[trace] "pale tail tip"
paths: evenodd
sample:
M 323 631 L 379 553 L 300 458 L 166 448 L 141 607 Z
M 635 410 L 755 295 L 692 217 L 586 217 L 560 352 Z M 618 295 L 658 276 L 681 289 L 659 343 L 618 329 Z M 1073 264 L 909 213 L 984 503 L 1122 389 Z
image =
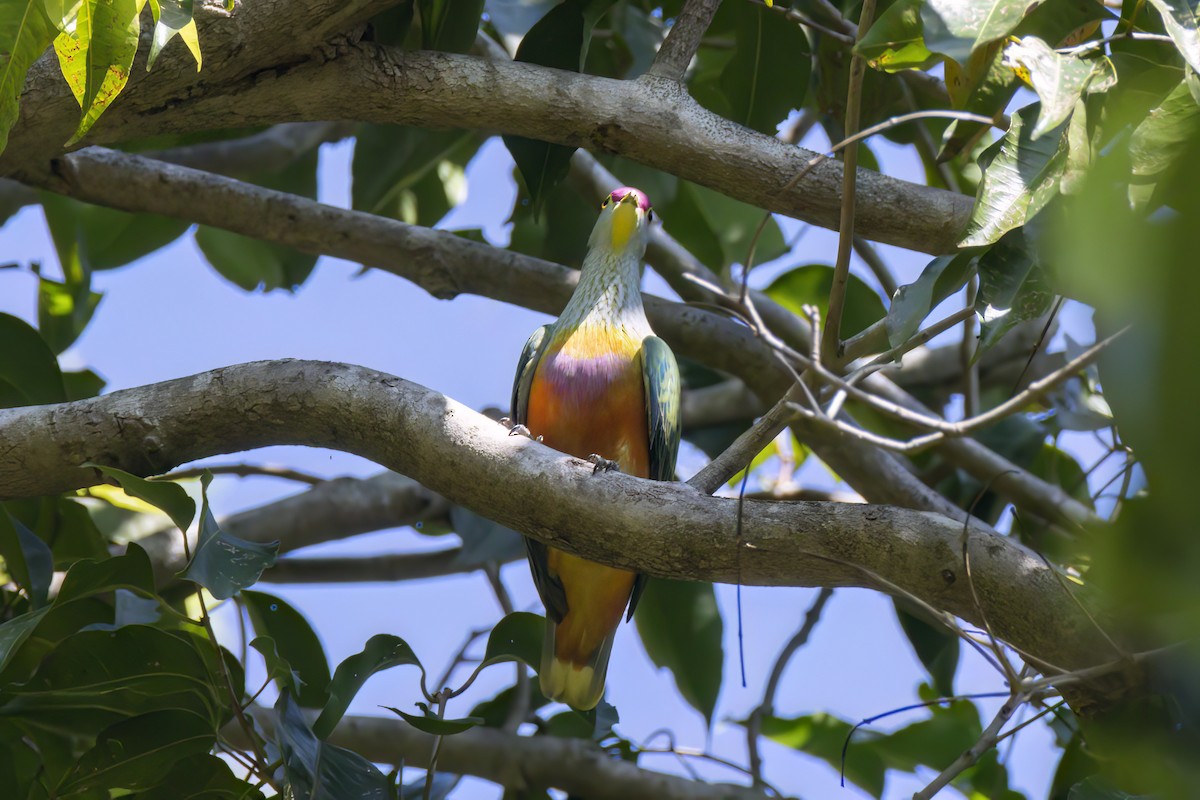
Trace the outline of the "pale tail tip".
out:
M 595 707 L 603 694 L 604 683 L 602 674 L 598 679 L 592 666 L 577 667 L 567 662 L 554 658 L 540 674 L 541 690 L 546 697 L 565 703 L 580 711 L 586 711 Z

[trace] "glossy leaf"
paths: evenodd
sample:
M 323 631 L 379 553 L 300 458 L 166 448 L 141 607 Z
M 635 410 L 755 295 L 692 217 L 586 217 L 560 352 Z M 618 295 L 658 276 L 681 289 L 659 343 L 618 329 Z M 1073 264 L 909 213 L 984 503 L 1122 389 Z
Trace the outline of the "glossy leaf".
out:
M 53 557 L 50 547 L 19 520 L 0 506 L 0 554 L 3 558 L 4 569 L 25 591 L 34 610 L 46 605 L 48 593 L 54 570 Z
M 281 598 L 261 592 L 246 590 L 239 595 L 245 604 L 255 631 L 260 636 L 268 636 L 274 641 L 278 652 L 292 667 L 305 684 L 297 694 L 299 704 L 309 708 L 320 708 L 326 703 L 330 674 L 327 660 L 319 639 L 303 616 Z
M 81 293 L 68 284 L 41 277 L 39 281 L 38 300 L 38 324 L 44 338 L 54 352 L 60 353 L 68 348 L 79 336 L 90 320 L 103 295 L 85 290 Z
M 711 723 L 721 686 L 724 660 L 723 641 L 723 626 L 712 585 L 707 583 L 674 581 L 649 578 L 637 607 L 635 618 L 639 634 L 647 653 L 657 667 L 670 669 L 680 694 Z
M 273 639 L 268 636 L 258 636 L 249 642 L 249 646 L 261 654 L 263 660 L 268 679 L 273 680 L 281 691 L 285 689 L 289 690 L 294 694 L 298 692 L 303 685 L 303 681 L 293 669 L 288 661 L 280 655 Z
M 523 663 L 536 671 L 540 668 L 540 661 L 545 630 L 545 618 L 539 615 L 527 612 L 512 612 L 499 621 L 490 633 L 484 656 L 483 663 L 494 663 L 500 660 L 515 660 Z
M 1005 111 L 1020 85 L 1014 70 L 1004 62 L 1002 42 L 993 42 L 975 52 L 966 63 L 960 66 L 957 61 L 947 60 L 944 65 L 947 89 L 953 107 L 995 119 Z M 992 126 L 984 123 L 955 120 L 945 129 L 936 161 L 946 162 L 964 152 L 971 152 L 993 130 Z
M 922 323 L 935 306 L 951 295 L 960 290 L 975 272 L 978 253 L 974 251 L 963 251 L 954 255 L 937 257 L 928 263 L 916 281 L 899 287 L 887 311 L 886 322 L 889 344 L 896 348 L 917 333 Z
M 1186 81 L 1181 81 L 1135 128 L 1129 144 L 1129 154 L 1132 173 L 1128 192 L 1130 201 L 1135 207 L 1144 208 L 1150 205 L 1159 182 L 1166 175 L 1200 133 L 1200 109 L 1191 94 Z
M 370 638 L 362 651 L 349 657 L 339 664 L 329 685 L 329 698 L 320 715 L 313 725 L 313 732 L 320 738 L 325 739 L 332 733 L 356 694 L 370 677 L 381 671 L 398 666 L 410 665 L 418 667 L 424 677 L 424 668 L 410 646 L 401 638 L 386 634 L 378 634 Z
M 576 72 L 580 71 L 585 60 L 593 26 L 616 0 L 565 0 L 548 12 L 524 35 L 514 60 Z M 513 157 L 527 189 L 535 214 L 540 211 L 550 190 L 563 181 L 569 168 L 569 162 L 575 148 L 557 145 L 517 136 L 504 136 L 503 141 Z
M 316 800 L 320 798 L 355 798 L 359 800 L 387 800 L 390 796 L 390 781 L 378 768 L 358 754 L 320 740 L 310 731 L 299 706 L 285 689 L 280 695 L 275 707 L 278 717 L 276 732 L 276 743 L 283 761 L 283 770 L 290 795 L 297 800 Z
M 65 782 L 58 789 L 59 794 L 66 795 L 91 789 L 133 789 L 150 788 L 162 778 L 182 759 L 205 753 L 215 745 L 216 733 L 211 724 L 201 717 L 183 710 L 171 709 L 157 711 L 115 723 L 100 734 L 95 746 L 84 754 Z
M 855 46 L 855 52 L 864 57 L 872 68 L 885 72 L 891 72 L 909 69 L 926 69 L 938 58 L 925 46 L 921 16 L 922 0 L 895 0 L 875 21 L 867 33 Z
M 80 140 L 123 90 L 128 80 L 139 39 L 139 14 L 146 0 L 82 0 L 73 30 L 68 28 L 53 41 L 61 69 L 82 111 L 81 120 L 75 132 L 65 145 L 69 146 Z
M 893 598 L 898 620 L 901 628 L 917 656 L 931 677 L 933 688 L 938 696 L 954 696 L 954 679 L 959 659 L 960 647 L 958 635 L 945 626 L 930 619 L 928 613 L 915 604 L 901 598 Z
M 81 466 L 94 468 L 106 476 L 115 480 L 127 494 L 151 504 L 166 513 L 181 531 L 186 531 L 195 516 L 196 510 L 195 502 L 180 485 L 169 481 L 150 481 L 119 469 L 88 462 Z
M 976 359 L 990 348 L 1018 323 L 1040 317 L 1048 312 L 1056 294 L 1049 285 L 1045 267 L 1041 264 L 1035 251 L 1029 244 L 1023 231 L 1017 230 L 1008 234 L 980 257 L 978 269 L 980 282 L 975 307 L 981 322 L 979 345 L 975 355 Z
M 1007 232 L 1024 224 L 1058 193 L 1058 182 L 1066 166 L 1066 148 L 1065 125 L 1034 140 L 1032 136 L 1033 121 L 1039 115 L 1038 104 L 1033 104 L 1011 115 L 1011 125 L 1005 136 L 988 149 L 981 160 L 984 173 L 970 222 L 960 247 L 992 244 Z
M 0 407 L 12 407 L 63 402 L 66 398 L 62 375 L 53 352 L 35 329 L 19 318 L 8 314 L 0 313 L 0 351 L 6 354 L 0 361 Z
M 1082 59 L 1076 56 L 1059 54 L 1044 41 L 1036 37 L 1028 36 L 1009 44 L 1005 51 L 1005 58 L 1036 91 L 1041 102 L 1036 124 L 1031 133 L 1031 138 L 1036 139 L 1066 122 L 1074 110 L 1076 103 L 1086 92 L 1105 91 L 1116 83 L 1116 74 L 1107 58 Z
M 833 268 L 825 265 L 807 265 L 792 269 L 780 275 L 764 291 L 770 298 L 797 314 L 803 314 L 803 305 L 815 305 L 820 309 L 823 319 L 827 311 L 829 294 L 833 280 Z M 885 309 L 879 295 L 857 276 L 850 274 L 847 289 L 841 333 L 843 339 L 855 335 L 885 316 Z
M 1149 0 L 1150 4 L 1158 11 L 1162 18 L 1165 28 L 1177 47 L 1179 52 L 1192 70 L 1200 72 L 1200 33 L 1197 29 L 1196 12 L 1194 4 L 1185 0 Z
M 426 733 L 440 736 L 453 735 L 483 724 L 485 720 L 478 717 L 468 717 L 456 719 L 440 718 L 431 714 L 410 714 L 393 707 L 386 706 L 384 707 L 396 714 L 415 728 Z
M 19 114 L 19 98 L 24 87 L 26 75 L 29 68 L 53 41 L 59 30 L 62 18 L 53 21 L 47 13 L 47 6 L 54 5 L 41 0 L 18 0 L 4 3 L 0 8 L 0 153 L 5 149 L 9 133 Z
M 719 84 L 727 100 L 731 119 L 755 130 L 772 135 L 791 110 L 802 107 L 811 72 L 811 60 L 808 40 L 800 26 L 791 23 L 763 6 L 745 3 L 735 4 L 735 49 L 732 57 L 721 72 Z
M 193 0 L 149 0 L 155 25 L 151 48 L 147 60 L 147 71 L 152 68 L 163 48 L 176 36 L 186 45 L 196 62 L 197 72 L 201 69 L 202 59 L 196 26 L 193 16 Z
M 316 256 L 290 248 L 219 229 L 200 225 L 195 234 L 196 242 L 211 265 L 225 278 L 246 291 L 282 289 L 292 291 L 306 281 L 316 262 Z M 315 149 L 291 161 L 287 167 L 276 173 L 245 176 L 245 180 L 262 186 L 316 200 L 318 155 Z
M 942 54 L 960 63 L 965 63 L 975 50 L 1008 35 L 1021 21 L 1032 5 L 1036 5 L 1038 1 L 1031 3 L 1026 0 L 926 0 L 921 10 L 925 43 L 930 51 Z
M 212 475 L 207 473 L 202 481 L 203 496 L 196 547 L 191 560 L 181 576 L 204 587 L 217 599 L 225 600 L 257 582 L 263 571 L 275 563 L 279 547 L 279 541 L 267 543 L 251 542 L 224 531 L 219 527 L 208 503 L 207 487 Z

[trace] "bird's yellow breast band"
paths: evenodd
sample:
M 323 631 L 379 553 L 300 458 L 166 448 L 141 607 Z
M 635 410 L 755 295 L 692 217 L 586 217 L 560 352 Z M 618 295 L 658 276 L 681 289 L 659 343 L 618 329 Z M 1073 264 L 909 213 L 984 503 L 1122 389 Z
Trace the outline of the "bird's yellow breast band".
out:
M 637 223 L 637 202 L 618 202 L 611 212 L 612 220 L 611 230 L 612 234 L 612 246 L 614 250 L 621 250 L 625 248 L 636 229 Z

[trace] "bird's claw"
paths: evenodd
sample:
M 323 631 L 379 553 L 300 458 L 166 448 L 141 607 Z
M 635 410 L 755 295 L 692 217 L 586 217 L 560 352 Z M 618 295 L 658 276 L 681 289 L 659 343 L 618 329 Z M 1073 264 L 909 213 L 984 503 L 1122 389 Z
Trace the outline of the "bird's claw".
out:
M 586 460 L 594 465 L 593 474 L 603 471 L 605 472 L 620 471 L 620 467 L 618 462 L 613 460 L 607 459 L 598 454 L 592 453 Z
M 510 436 L 523 436 L 531 439 L 535 438 L 528 427 L 522 424 L 514 424 L 510 418 L 505 417 L 500 419 L 500 423 L 506 427 Z M 539 436 L 536 440 L 540 440 Z

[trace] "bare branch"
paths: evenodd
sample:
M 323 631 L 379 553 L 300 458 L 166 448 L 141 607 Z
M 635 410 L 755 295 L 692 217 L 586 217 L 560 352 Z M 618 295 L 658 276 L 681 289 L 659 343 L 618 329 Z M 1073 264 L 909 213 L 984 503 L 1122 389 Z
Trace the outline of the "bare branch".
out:
M 720 0 L 688 0 L 672 25 L 666 38 L 661 45 L 649 70 L 648 74 L 678 83 L 682 81 L 688 65 L 698 49 L 701 40 L 720 4 Z
M 96 483 L 100 475 L 77 465 L 96 460 L 142 475 L 164 472 L 189 460 L 275 444 L 295 444 L 343 449 L 415 477 L 427 488 L 534 538 L 592 560 L 661 577 L 768 585 L 873 586 L 873 574 L 937 607 L 978 624 L 979 613 L 965 580 L 959 580 L 962 525 L 939 515 L 873 505 L 744 501 L 744 547 L 733 538 L 738 516 L 738 501 L 708 496 L 684 484 L 648 481 L 617 473 L 594 477 L 590 463 L 560 454 L 530 439 L 509 436 L 503 427 L 440 394 L 398 378 L 364 368 L 323 362 L 283 361 L 242 365 L 72 403 L 0 410 L 0 497 L 36 497 Z M 972 527 L 967 537 L 976 592 L 997 635 L 1042 660 L 1072 669 L 1100 662 L 1111 650 L 1044 561 L 1012 540 Z
M 483 563 L 465 558 L 462 548 L 457 547 L 426 553 L 383 554 L 371 556 L 334 558 L 329 557 L 309 558 L 294 557 L 281 559 L 261 577 L 263 581 L 273 583 L 391 582 L 430 578 L 473 571 L 482 567 Z
M 594 800 L 763 800 L 764 796 L 756 790 L 729 784 L 708 784 L 644 769 L 626 760 L 612 757 L 591 741 L 547 736 L 529 737 L 481 727 L 443 738 L 437 760 L 442 771 L 471 775 L 517 790 L 555 788 Z M 343 718 L 328 739 L 333 744 L 351 749 L 374 762 L 429 767 L 437 736 L 421 732 L 399 719 L 349 716 Z M 270 735 L 278 724 L 275 712 L 264 708 L 253 708 L 252 715 Z M 239 730 L 227 725 L 221 735 L 237 746 L 249 745 Z

